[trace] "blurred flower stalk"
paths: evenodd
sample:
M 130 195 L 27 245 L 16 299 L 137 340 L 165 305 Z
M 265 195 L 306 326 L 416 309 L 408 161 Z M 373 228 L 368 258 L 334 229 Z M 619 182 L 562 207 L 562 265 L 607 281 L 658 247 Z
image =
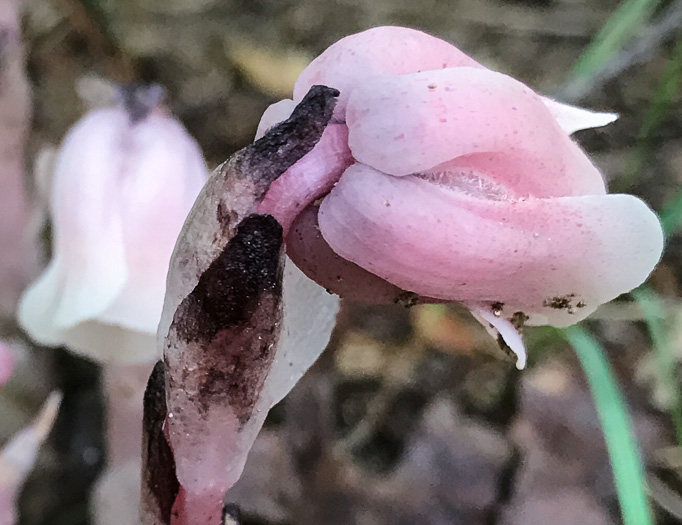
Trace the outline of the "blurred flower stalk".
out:
M 32 238 L 30 229 L 32 211 L 25 185 L 24 172 L 24 151 L 29 128 L 30 114 L 29 84 L 25 74 L 18 7 L 14 0 L 0 0 L 0 182 L 2 186 L 0 199 L 0 323 L 12 318 L 22 290 L 37 268 L 37 245 Z M 32 424 L 16 433 L 0 449 L 0 525 L 13 525 L 18 518 L 17 503 L 20 490 L 36 459 L 40 447 L 46 438 L 55 420 L 62 395 L 54 391 L 48 398 Z M 16 359 L 12 347 L 0 339 L 0 389 L 11 379 Z
M 29 231 L 31 211 L 24 178 L 24 151 L 29 129 L 30 117 L 30 103 L 29 86 L 24 69 L 24 60 L 22 47 L 18 6 L 16 0 L 0 0 L 0 172 L 2 187 L 0 193 L 0 269 L 0 317 L 11 317 L 24 287 L 37 268 L 37 250 Z

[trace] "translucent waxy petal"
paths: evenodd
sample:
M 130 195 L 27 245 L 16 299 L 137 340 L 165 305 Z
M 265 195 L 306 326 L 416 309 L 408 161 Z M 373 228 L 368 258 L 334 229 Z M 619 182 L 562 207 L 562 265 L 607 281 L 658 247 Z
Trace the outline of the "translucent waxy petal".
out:
M 320 207 L 319 224 L 323 236 L 336 253 L 401 288 L 431 297 L 464 302 L 498 302 L 503 304 L 505 317 L 518 311 L 531 317 L 531 324 L 540 321 L 562 326 L 577 322 L 601 304 L 643 283 L 660 258 L 663 240 L 662 230 L 655 214 L 639 199 L 626 195 L 597 195 L 548 199 L 498 200 L 477 197 L 468 192 L 434 183 L 419 177 L 390 177 L 364 165 L 356 164 L 347 170 Z
M 618 119 L 618 114 L 609 112 L 597 112 L 559 102 L 546 97 L 541 97 L 543 101 L 563 131 L 569 135 L 581 130 L 600 127 L 608 125 Z
M 422 71 L 459 67 L 482 67 L 476 61 L 459 50 L 450 43 L 417 30 L 401 27 L 384 26 L 375 28 L 343 38 L 329 47 L 308 66 L 299 77 L 294 88 L 294 101 L 298 102 L 313 85 L 320 84 L 339 89 L 341 93 L 335 113 L 336 118 L 343 119 L 348 98 L 353 89 L 373 77 L 387 75 L 400 75 Z
M 606 193 L 600 172 L 560 128 L 543 102 L 531 89 L 508 76 L 482 69 L 454 68 L 408 75 L 378 78 L 363 83 L 353 90 L 348 103 L 347 116 L 350 149 L 357 160 L 387 174 L 400 176 L 429 171 L 442 171 L 444 163 L 455 162 L 482 172 L 484 176 L 504 187 L 507 194 L 518 197 L 531 195 L 541 197 Z
M 522 371 L 525 367 L 527 362 L 527 353 L 523 339 L 517 328 L 508 320 L 500 315 L 497 315 L 491 311 L 490 307 L 482 306 L 467 305 L 473 314 L 484 326 L 491 334 L 495 339 L 499 335 L 516 357 L 516 368 Z
M 186 217 L 208 176 L 208 170 L 198 145 L 187 133 L 180 123 L 160 113 L 152 113 L 133 132 L 131 139 L 139 153 L 130 159 L 120 188 L 121 198 L 120 211 L 122 219 L 126 261 L 128 274 L 125 286 L 115 302 L 98 318 L 101 322 L 151 334 L 155 333 L 160 319 L 165 291 L 167 270 L 175 242 Z
M 122 160 L 117 147 L 127 128 L 126 113 L 113 110 L 104 110 L 92 114 L 79 123 L 66 137 L 56 165 L 51 198 L 51 212 L 53 219 L 54 257 L 45 273 L 28 289 L 22 298 L 18 314 L 20 323 L 35 340 L 44 344 L 58 344 L 60 333 L 85 320 L 94 318 L 103 313 L 121 292 L 128 276 L 121 218 L 119 178 Z
M 66 137 L 57 158 L 50 202 L 54 241 L 53 258 L 45 271 L 23 296 L 19 310 L 19 320 L 32 338 L 45 345 L 67 344 L 71 349 L 102 361 L 147 361 L 157 356 L 153 338 L 161 315 L 168 265 L 175 241 L 186 216 L 208 175 L 201 151 L 181 125 L 158 109 L 137 106 L 95 110 L 79 122 Z
M 332 295 L 301 272 L 291 260 L 287 259 L 284 272 L 283 285 L 283 326 L 280 340 L 272 366 L 264 385 L 259 407 L 266 411 L 284 398 L 316 360 L 328 344 L 335 324 L 339 306 L 339 296 Z
M 262 115 L 256 133 L 255 140 L 257 140 L 264 136 L 269 129 L 275 125 L 289 118 L 295 106 L 294 100 L 289 99 L 285 99 L 269 106 Z
M 272 215 L 256 212 L 270 184 L 314 149 L 330 120 L 339 91 L 318 86 L 296 108 L 290 118 L 270 129 L 261 139 L 237 153 L 211 176 L 183 227 L 172 258 L 163 314 L 157 337 L 164 354 L 168 438 L 172 448 L 180 489 L 173 505 L 174 524 L 210 523 L 220 519 L 226 490 L 239 478 L 249 451 L 270 407 L 288 391 L 320 352 L 330 334 L 337 300 L 326 296 L 322 289 L 290 267 L 285 282 L 294 277 L 293 287 L 283 291 L 284 245 L 283 229 Z

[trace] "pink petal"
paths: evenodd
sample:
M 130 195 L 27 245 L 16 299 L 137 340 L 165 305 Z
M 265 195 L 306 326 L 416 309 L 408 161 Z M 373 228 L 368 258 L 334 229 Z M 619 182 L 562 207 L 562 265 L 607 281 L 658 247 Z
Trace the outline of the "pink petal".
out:
M 564 132 L 569 135 L 581 130 L 605 126 L 613 122 L 618 119 L 618 114 L 607 112 L 597 112 L 574 106 L 559 102 L 546 97 L 541 97 L 543 101 Z
M 464 302 L 503 302 L 505 317 L 519 310 L 531 316 L 530 324 L 568 325 L 584 317 L 599 305 L 641 284 L 658 261 L 662 250 L 663 236 L 657 217 L 642 201 L 627 195 L 610 195 L 518 200 L 494 200 L 475 198 L 470 194 L 412 176 L 399 178 L 387 176 L 369 167 L 357 164 L 347 170 L 320 207 L 319 222 L 322 234 L 333 250 L 340 255 L 401 288 L 431 297 Z
M 73 350 L 103 361 L 144 361 L 157 356 L 154 339 L 162 308 L 169 260 L 179 231 L 208 174 L 198 146 L 179 123 L 157 110 L 133 125 L 127 112 L 119 108 L 94 111 L 77 124 L 67 136 L 57 158 L 51 202 L 54 245 L 54 256 L 44 273 L 28 289 L 22 298 L 18 314 L 20 323 L 35 340 L 46 345 L 66 344 Z
M 341 124 L 331 124 L 324 131 L 320 140 L 313 150 L 291 167 L 272 184 L 265 197 L 258 209 L 260 213 L 267 213 L 273 215 L 283 227 L 286 233 L 297 214 L 316 199 L 329 192 L 346 168 L 352 164 L 353 160 L 348 144 L 348 131 L 346 126 Z
M 399 75 L 437 69 L 459 67 L 482 67 L 474 60 L 449 43 L 414 29 L 387 26 L 374 28 L 343 38 L 329 47 L 302 72 L 294 87 L 294 101 L 299 102 L 313 85 L 320 84 L 339 89 L 341 93 L 335 113 L 342 120 L 350 91 L 358 85 L 375 76 L 388 75 Z
M 560 128 L 543 102 L 530 88 L 505 75 L 482 69 L 455 68 L 401 76 L 378 78 L 364 83 L 354 89 L 348 102 L 347 117 L 350 147 L 356 160 L 392 175 L 401 176 L 424 171 L 439 171 L 439 165 L 452 161 L 461 166 L 484 172 L 486 176 L 505 188 L 508 194 L 517 196 L 532 195 L 540 197 L 605 193 L 603 179 L 598 171 Z

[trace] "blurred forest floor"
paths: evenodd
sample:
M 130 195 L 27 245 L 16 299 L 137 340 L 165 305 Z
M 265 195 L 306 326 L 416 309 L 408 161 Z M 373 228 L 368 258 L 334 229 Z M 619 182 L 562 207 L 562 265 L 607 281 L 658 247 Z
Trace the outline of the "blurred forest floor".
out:
M 531 367 L 519 374 L 478 324 L 457 307 L 373 307 L 345 304 L 330 348 L 285 401 L 273 409 L 249 459 L 244 477 L 229 496 L 244 509 L 247 524 L 286 525 L 441 525 L 604 525 L 620 523 L 616 494 L 601 429 L 581 371 L 571 349 L 546 329 L 528 329 Z M 28 0 L 25 20 L 28 66 L 35 93 L 31 162 L 47 144 L 56 144 L 86 109 L 77 92 L 78 80 L 96 75 L 108 80 L 157 82 L 167 88 L 169 105 L 200 143 L 212 167 L 251 141 L 261 114 L 269 104 L 290 95 L 294 79 L 309 60 L 344 35 L 378 25 L 408 25 L 450 41 L 491 68 L 506 72 L 550 96 L 562 91 L 572 65 L 618 4 L 616 0 L 421 0 Z M 43 394 L 57 384 L 66 391 L 62 411 L 53 435 L 22 497 L 23 525 L 72 525 L 89 523 L 85 497 L 102 463 L 102 405 L 97 367 L 61 351 L 39 350 L 14 380 L 13 421 L 0 438 L 23 425 Z M 631 174 L 632 151 L 654 92 L 675 44 L 663 41 L 641 64 L 631 65 L 610 81 L 597 83 L 569 102 L 621 114 L 620 120 L 607 128 L 582 132 L 576 138 L 591 153 L 612 186 L 641 196 L 657 210 L 682 186 L 682 105 L 675 99 L 640 171 Z M 652 364 L 651 346 L 638 309 L 623 301 L 602 309 L 589 324 L 607 349 L 626 396 L 638 434 L 661 524 L 677 523 L 682 510 L 682 479 L 676 474 L 682 459 L 670 450 L 674 440 Z M 682 359 L 680 288 L 682 244 L 674 237 L 652 282 L 671 308 L 670 334 Z M 26 391 L 29 366 L 45 383 Z

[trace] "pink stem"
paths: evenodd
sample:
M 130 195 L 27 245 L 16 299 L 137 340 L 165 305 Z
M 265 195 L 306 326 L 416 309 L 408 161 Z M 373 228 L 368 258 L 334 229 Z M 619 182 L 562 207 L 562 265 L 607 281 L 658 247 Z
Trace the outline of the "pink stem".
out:
M 221 525 L 224 499 L 224 491 L 216 487 L 209 491 L 199 494 L 195 494 L 187 492 L 181 487 L 174 505 L 171 520 L 171 525 L 192 525 L 196 524 L 215 525 Z

